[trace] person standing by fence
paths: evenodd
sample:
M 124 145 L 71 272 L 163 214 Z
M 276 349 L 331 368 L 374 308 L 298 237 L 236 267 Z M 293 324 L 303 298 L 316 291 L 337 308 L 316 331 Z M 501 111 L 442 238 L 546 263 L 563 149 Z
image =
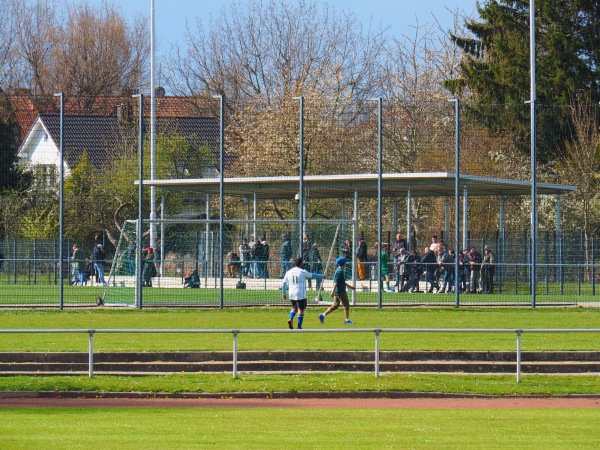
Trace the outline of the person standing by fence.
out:
M 156 237 L 155 240 L 155 245 L 154 249 L 155 261 L 156 276 L 161 276 L 162 256 L 161 241 L 160 237 Z
M 309 260 L 311 264 L 310 267 L 310 271 L 315 274 L 323 274 L 323 266 L 319 249 L 317 243 L 313 243 L 311 249 L 309 253 Z M 322 278 L 316 278 L 316 290 L 319 290 L 321 286 Z
M 94 248 L 92 255 L 93 262 L 97 273 L 98 279 L 98 283 L 106 286 L 107 284 L 104 277 L 104 273 L 105 253 L 104 247 L 99 242 Z
M 495 255 L 488 245 L 485 245 L 483 259 L 481 267 L 481 287 L 482 293 L 486 293 L 489 294 L 493 293 L 494 283 L 493 283 L 495 267 Z
M 359 237 L 358 246 L 356 251 L 356 255 L 358 275 L 359 280 L 366 280 L 366 264 L 368 256 L 367 250 L 367 246 L 365 242 L 363 237 Z
M 468 256 L 468 260 L 470 269 L 469 293 L 477 293 L 479 285 L 480 277 L 480 273 L 482 260 L 482 256 L 474 247 L 470 249 Z
M 247 277 L 251 272 L 250 268 L 251 262 L 251 247 L 249 246 L 246 238 L 242 238 L 242 242 L 238 247 L 241 264 L 242 275 Z
M 84 286 L 85 282 L 86 255 L 85 251 L 82 249 L 75 243 L 72 248 L 73 248 L 73 252 L 72 259 L 74 266 L 75 264 L 76 272 L 75 285 L 80 284 L 78 285 Z
M 280 249 L 281 271 L 281 278 L 283 279 L 285 275 L 290 268 L 290 262 L 289 262 L 292 257 L 292 251 L 290 242 L 288 234 L 285 233 L 281 235 L 282 243 Z

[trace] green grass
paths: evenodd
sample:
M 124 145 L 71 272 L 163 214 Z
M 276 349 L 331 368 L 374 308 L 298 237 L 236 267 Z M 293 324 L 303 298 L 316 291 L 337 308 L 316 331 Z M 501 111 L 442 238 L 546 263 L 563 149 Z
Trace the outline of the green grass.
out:
M 250 410 L 222 408 L 141 409 L 123 408 L 114 409 L 104 408 L 6 408 L 0 410 L 0 430 L 3 448 L 136 448 L 241 448 L 248 449 L 305 448 L 336 449 L 356 448 L 367 449 L 398 448 L 542 448 L 546 449 L 583 448 L 597 448 L 600 444 L 600 436 L 597 432 L 600 409 L 513 409 L 495 410 L 483 409 L 465 410 L 379 409 L 369 410 L 348 408 L 340 409 L 297 409 L 263 408 Z
M 11 391 L 87 391 L 110 392 L 187 393 L 256 392 L 268 394 L 278 392 L 307 392 L 314 391 L 337 392 L 426 392 L 457 393 L 469 395 L 481 394 L 490 395 L 545 395 L 600 394 L 600 377 L 593 375 L 522 375 L 522 381 L 517 384 L 515 375 L 420 374 L 384 373 L 377 379 L 373 373 L 353 373 L 337 372 L 304 374 L 300 375 L 280 374 L 241 373 L 234 379 L 231 373 L 209 374 L 185 373 L 162 376 L 111 376 L 101 375 L 90 378 L 86 376 L 22 376 L 0 377 L 0 390 Z
M 145 328 L 150 329 L 186 328 L 195 329 L 245 329 L 268 328 L 280 329 L 287 327 L 288 307 L 275 308 L 179 309 L 153 309 L 140 311 L 133 309 L 39 310 L 0 310 L 0 329 L 70 328 L 83 329 Z M 600 323 L 600 309 L 568 308 L 496 308 L 389 308 L 381 310 L 373 308 L 351 308 L 351 316 L 359 328 L 598 328 Z M 156 351 L 231 350 L 233 341 L 231 333 L 199 334 L 97 334 L 93 337 L 95 351 Z M 515 351 L 517 337 L 512 333 L 381 333 L 381 350 L 498 350 Z M 374 333 L 350 333 L 320 334 L 294 332 L 294 334 L 240 334 L 239 339 L 239 350 L 374 350 Z M 0 351 L 87 351 L 88 334 L 2 334 L 0 336 Z M 598 350 L 600 343 L 600 333 L 524 333 L 522 339 L 522 350 Z M 343 314 L 339 310 L 327 317 L 325 327 L 318 322 L 317 314 L 326 308 L 311 306 L 305 313 L 305 329 L 343 328 Z
M 516 383 L 514 375 L 490 376 L 447 374 L 382 374 L 381 379 L 369 374 L 346 373 L 295 375 L 257 375 L 243 374 L 235 380 L 228 374 L 188 374 L 146 377 L 123 377 L 97 376 L 90 380 L 86 377 L 0 377 L 0 390 L 76 390 L 170 392 L 271 392 L 297 390 L 400 391 L 450 392 L 506 395 L 511 394 L 600 394 L 600 376 L 540 376 L 523 374 L 523 383 Z M 130 309 L 42 310 L 0 310 L 0 329 L 35 329 L 58 328 L 74 329 L 165 328 L 231 329 L 286 328 L 289 308 L 230 308 L 225 310 L 211 309 L 176 310 L 154 309 L 141 311 Z M 390 308 L 382 310 L 371 308 L 351 308 L 351 316 L 360 328 L 596 328 L 600 322 L 600 309 L 566 308 L 500 308 L 431 309 L 425 308 Z M 232 334 L 108 334 L 96 333 L 94 337 L 94 351 L 165 351 L 232 350 Z M 516 351 L 516 336 L 512 333 L 381 333 L 381 350 L 495 350 Z M 308 333 L 288 331 L 276 334 L 240 334 L 238 350 L 375 350 L 374 333 Z M 87 351 L 88 334 L 24 334 L 0 333 L 0 351 Z M 523 333 L 521 350 L 599 350 L 600 333 Z M 310 308 L 306 314 L 306 328 L 342 328 L 343 314 L 338 310 L 327 318 L 325 327 L 318 323 L 317 315 L 324 307 Z
M 209 306 L 218 307 L 220 300 L 219 290 L 214 288 L 186 289 L 154 287 L 143 289 L 143 304 L 148 307 L 166 306 Z M 13 306 L 59 306 L 59 285 L 41 283 L 36 285 L 24 284 L 2 284 L 0 290 L 0 305 Z M 539 305 L 548 304 L 570 304 L 592 302 L 600 304 L 600 295 L 592 295 L 590 284 L 582 285 L 581 294 L 576 284 L 568 284 L 564 286 L 564 294 L 560 294 L 557 286 L 550 286 L 547 294 L 545 285 L 539 284 L 536 299 Z M 249 304 L 263 305 L 268 304 L 288 305 L 281 298 L 280 289 L 224 289 L 224 305 Z M 528 305 L 532 302 L 527 286 L 520 286 L 517 294 L 510 285 L 502 294 L 468 295 L 460 295 L 460 301 L 463 306 L 472 303 L 484 304 Z M 448 294 L 427 294 L 383 293 L 382 304 L 439 304 L 454 306 L 456 296 Z M 64 286 L 63 306 L 95 306 L 96 298 L 104 295 L 104 288 L 100 286 Z M 107 301 L 134 303 L 134 288 L 110 287 Z M 378 299 L 377 292 L 364 292 L 358 291 L 356 299 L 358 305 L 377 305 Z M 309 291 L 309 301 L 317 295 L 315 291 Z M 324 292 L 322 297 L 327 298 L 329 292 Z M 371 283 L 372 290 L 376 287 L 375 283 Z

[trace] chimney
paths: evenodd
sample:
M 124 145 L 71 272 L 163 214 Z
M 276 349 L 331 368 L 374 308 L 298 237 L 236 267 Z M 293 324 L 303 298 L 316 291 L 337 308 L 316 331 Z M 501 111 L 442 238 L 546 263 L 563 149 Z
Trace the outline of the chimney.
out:
M 129 103 L 128 102 L 124 102 L 122 103 L 117 105 L 116 108 L 116 117 L 118 122 L 122 124 L 130 123 L 131 121 L 131 107 Z

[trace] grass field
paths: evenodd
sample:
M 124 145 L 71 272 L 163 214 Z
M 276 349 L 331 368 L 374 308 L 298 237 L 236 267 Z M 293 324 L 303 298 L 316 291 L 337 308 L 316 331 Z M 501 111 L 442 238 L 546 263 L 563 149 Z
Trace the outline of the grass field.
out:
M 3 448 L 117 448 L 121 449 L 158 448 L 272 449 L 276 448 L 363 449 L 406 448 L 533 448 L 554 449 L 577 448 L 598 448 L 600 441 L 597 424 L 600 420 L 600 410 L 554 409 L 453 410 L 391 409 L 230 409 L 221 408 L 199 409 L 176 409 L 24 408 L 1 408 L 0 413 L 0 430 Z
M 393 448 L 599 448 L 600 440 L 596 425 L 600 419 L 600 409 L 366 409 L 196 408 L 0 408 L 0 448 L 221 448 L 267 449 L 276 448 L 370 449 Z M 148 377 L 74 376 L 0 377 L 0 391 L 28 391 L 171 392 L 291 392 L 306 391 L 449 392 L 466 394 L 519 395 L 600 394 L 600 376 L 564 376 L 524 375 L 520 384 L 513 375 L 414 374 L 386 373 L 377 379 L 373 374 L 347 373 L 292 375 L 280 374 L 241 374 L 234 380 L 230 374 L 181 374 Z M 288 308 L 277 308 L 183 309 L 153 309 L 141 311 L 132 309 L 0 310 L 0 329 L 77 328 L 216 328 L 220 329 L 285 328 Z M 466 308 L 462 309 L 444 308 L 352 308 L 351 316 L 362 328 L 595 328 L 600 322 L 600 309 L 568 308 Z M 97 351 L 164 350 L 232 350 L 231 334 L 197 335 L 170 334 L 95 334 Z M 511 334 L 382 334 L 381 350 L 515 350 L 515 337 Z M 254 334 L 240 335 L 240 350 L 263 349 L 374 350 L 372 333 L 312 334 L 292 331 L 273 335 Z M 0 351 L 87 351 L 87 334 L 0 334 Z M 523 350 L 599 350 L 599 334 L 542 334 L 523 335 Z M 316 316 L 324 307 L 309 307 L 304 324 L 310 328 L 322 327 Z M 343 328 L 341 311 L 327 318 L 326 327 Z
M 75 329 L 113 329 L 117 328 L 168 329 L 172 328 L 195 329 L 274 329 L 287 328 L 288 307 L 256 308 L 198 309 L 153 309 L 140 311 L 135 309 L 107 308 L 52 310 L 0 310 L 0 329 L 70 328 Z M 467 308 L 463 309 L 447 308 L 351 308 L 351 317 L 359 328 L 507 328 L 511 329 L 544 328 L 597 328 L 600 323 L 600 308 Z M 502 350 L 515 351 L 517 338 L 511 333 L 462 334 L 454 333 L 381 333 L 381 350 Z M 231 333 L 209 334 L 98 334 L 93 338 L 96 351 L 193 350 L 232 350 L 232 337 Z M 374 350 L 374 333 L 301 334 L 242 334 L 239 338 L 239 350 Z M 0 351 L 87 351 L 87 334 L 0 334 Z M 522 338 L 522 350 L 599 350 L 600 335 L 596 333 L 526 334 Z M 338 310 L 328 317 L 324 326 L 319 323 L 317 314 L 325 310 L 325 306 L 310 306 L 306 311 L 304 325 L 306 329 L 343 328 L 343 314 Z
M 214 288 L 187 289 L 154 287 L 143 289 L 143 306 L 148 307 L 173 306 L 207 306 L 218 307 L 220 303 L 219 290 Z M 0 306 L 32 306 L 59 307 L 59 285 L 43 284 L 0 284 Z M 586 285 L 581 288 L 573 284 L 566 285 L 561 295 L 556 285 L 548 289 L 542 284 L 537 289 L 538 295 L 536 299 L 539 305 L 547 305 L 600 304 L 600 288 L 597 295 L 593 295 L 591 285 Z M 288 305 L 281 298 L 278 279 L 271 281 L 258 289 L 225 289 L 223 297 L 224 305 L 236 306 L 241 304 L 270 305 Z M 527 289 L 521 285 L 518 290 L 508 289 L 498 294 L 460 295 L 460 305 L 482 304 L 527 306 L 531 304 L 531 297 Z M 451 294 L 426 294 L 390 293 L 384 292 L 382 299 L 383 304 L 402 305 L 425 304 L 445 305 L 451 307 L 455 305 L 455 296 Z M 96 304 L 96 298 L 104 296 L 104 286 L 64 286 L 63 306 L 91 306 Z M 109 287 L 107 302 L 134 305 L 134 287 Z M 378 297 L 375 282 L 365 284 L 374 291 L 364 292 L 358 290 L 356 300 L 357 305 L 377 305 Z M 316 291 L 309 291 L 308 297 L 311 302 L 316 295 Z M 329 299 L 327 290 L 322 294 L 325 300 Z
M 243 391 L 272 392 L 294 390 L 345 390 L 451 392 L 487 394 L 600 394 L 600 378 L 594 375 L 564 376 L 546 376 L 524 375 L 522 383 L 516 383 L 514 375 L 498 376 L 444 375 L 386 374 L 377 380 L 372 374 L 339 373 L 334 376 L 321 374 L 297 375 L 275 375 L 243 374 L 235 381 L 230 374 L 184 374 L 165 377 L 123 377 L 97 376 L 90 380 L 86 377 L 16 377 L 0 378 L 0 390 L 78 390 L 172 392 L 238 392 Z M 141 311 L 131 309 L 39 310 L 0 310 L 1 329 L 37 329 L 42 328 L 95 329 L 143 328 L 154 329 L 182 328 L 187 329 L 279 329 L 287 327 L 287 308 L 231 308 L 227 309 L 176 310 L 156 309 Z M 458 309 L 392 308 L 381 310 L 370 308 L 352 308 L 351 315 L 359 328 L 596 328 L 600 322 L 600 310 L 579 308 L 503 308 L 499 309 L 481 308 Z M 230 333 L 208 334 L 109 334 L 95 333 L 94 346 L 96 351 L 163 351 L 232 350 L 232 337 Z M 374 350 L 374 336 L 372 332 L 358 333 L 312 334 L 296 331 L 274 334 L 240 334 L 238 350 Z M 512 333 L 468 334 L 448 333 L 381 333 L 381 350 L 516 350 L 516 336 Z M 87 351 L 88 334 L 22 334 L 0 333 L 0 351 Z M 523 333 L 521 350 L 597 350 L 600 346 L 600 333 Z M 343 315 L 339 311 L 328 317 L 324 327 L 317 321 L 317 314 L 325 307 L 311 308 L 307 312 L 305 322 L 306 328 L 343 328 Z

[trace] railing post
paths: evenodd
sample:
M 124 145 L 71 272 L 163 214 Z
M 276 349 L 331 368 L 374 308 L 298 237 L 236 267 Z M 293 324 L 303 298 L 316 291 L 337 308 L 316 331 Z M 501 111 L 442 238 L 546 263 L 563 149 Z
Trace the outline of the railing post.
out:
M 89 378 L 93 378 L 93 342 L 94 330 L 90 330 L 88 331 L 89 337 L 89 351 L 88 370 L 88 374 Z
M 522 330 L 516 330 L 517 338 L 517 347 L 516 352 L 517 350 L 517 361 L 516 374 L 517 382 L 520 383 L 521 381 L 521 338 Z
M 237 377 L 237 358 L 238 338 L 238 330 L 233 330 L 233 378 L 236 379 Z
M 380 333 L 381 330 L 377 329 L 375 331 L 375 377 L 379 377 L 379 373 L 380 353 L 380 343 L 379 339 Z

